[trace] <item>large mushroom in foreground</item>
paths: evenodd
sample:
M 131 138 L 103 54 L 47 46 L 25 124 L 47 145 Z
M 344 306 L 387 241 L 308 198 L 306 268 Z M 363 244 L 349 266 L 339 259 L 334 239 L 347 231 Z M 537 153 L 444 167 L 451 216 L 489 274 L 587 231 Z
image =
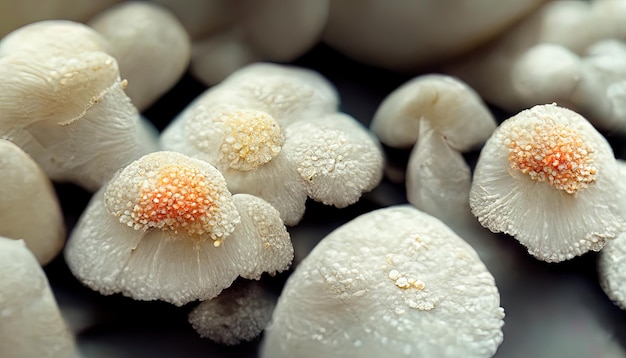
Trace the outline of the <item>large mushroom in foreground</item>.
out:
M 504 314 L 494 279 L 471 246 L 440 221 L 408 205 L 379 209 L 360 216 L 345 224 L 326 236 L 300 264 L 289 278 L 279 299 L 270 324 L 266 331 L 262 348 L 262 357 L 326 357 L 330 356 L 353 357 L 491 357 L 503 339 L 502 327 Z

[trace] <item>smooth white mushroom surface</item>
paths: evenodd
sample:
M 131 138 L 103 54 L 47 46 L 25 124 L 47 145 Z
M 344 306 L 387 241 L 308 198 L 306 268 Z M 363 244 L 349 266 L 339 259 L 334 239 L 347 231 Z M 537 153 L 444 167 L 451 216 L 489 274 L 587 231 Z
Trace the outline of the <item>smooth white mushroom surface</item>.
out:
M 230 191 L 237 193 L 247 193 L 259 196 L 277 208 L 286 225 L 295 225 L 303 216 L 307 196 L 331 206 L 343 207 L 355 203 L 363 193 L 372 190 L 382 179 L 383 157 L 380 145 L 364 126 L 350 116 L 337 112 L 338 99 L 334 88 L 319 73 L 299 68 L 258 62 L 239 70 L 219 85 L 208 90 L 198 98 L 165 129 L 161 136 L 162 149 L 176 151 L 207 161 L 217 167 L 225 177 Z
M 470 246 L 440 221 L 408 205 L 380 209 L 361 215 L 338 228 L 325 237 L 298 266 L 285 285 L 265 335 L 261 353 L 261 357 L 321 357 L 330 356 L 353 357 L 492 357 L 503 338 L 502 329 L 504 313 L 493 277 Z
M 583 117 L 574 111 L 553 104 L 535 106 L 504 121 L 496 130 L 481 151 L 475 170 L 470 195 L 470 204 L 472 211 L 482 225 L 493 231 L 506 233 L 514 237 L 527 248 L 530 254 L 543 261 L 556 262 L 570 259 L 591 250 L 596 251 L 601 249 L 607 241 L 626 231 L 626 184 L 620 177 L 613 151 L 604 137 Z
M 480 146 L 486 140 L 496 127 L 495 119 L 479 95 L 469 86 L 457 78 L 441 74 L 428 74 L 416 77 L 405 83 L 387 95 L 376 111 L 370 125 L 371 129 L 383 143 L 393 147 L 410 147 L 419 139 L 420 121 L 429 121 L 432 128 L 443 136 L 452 148 L 462 151 L 466 151 Z
M 87 24 L 105 37 L 112 46 L 119 65 L 121 76 L 128 81 L 127 94 L 138 109 L 142 111 L 151 105 L 162 95 L 177 83 L 189 64 L 191 53 L 191 44 L 189 36 L 180 22 L 167 8 L 148 2 L 128 1 L 112 7 L 92 18 Z
M 66 229 L 59 202 L 50 180 L 39 166 L 24 151 L 10 141 L 0 140 L 0 235 L 9 238 L 23 240 L 36 257 L 40 264 L 45 265 L 55 257 L 61 250 L 65 242 Z
M 491 40 L 525 16 L 546 0 L 540 0 L 505 2 L 490 0 L 479 0 L 468 3 L 446 3 L 434 0 L 400 1 L 383 2 L 367 0 L 330 1 L 329 19 L 323 35 L 323 40 L 337 50 L 358 61 L 389 69 L 407 71 L 415 71 L 428 65 L 457 56 Z
M 221 174 L 209 163 L 172 152 L 155 152 L 138 159 L 117 173 L 111 181 L 94 195 L 69 238 L 65 251 L 65 258 L 74 275 L 85 285 L 106 295 L 120 292 L 137 300 L 161 300 L 180 305 L 195 300 L 207 300 L 216 296 L 239 276 L 249 279 L 259 279 L 264 272 L 274 274 L 288 268 L 293 258 L 293 250 L 287 231 L 276 210 L 262 199 L 246 194 L 231 195 Z
M 46 277 L 37 260 L 22 240 L 15 240 L 0 236 L 0 355 L 4 358 L 27 358 L 36 357 L 65 358 L 78 357 L 74 342 L 74 338 L 68 329 L 57 304 Z
M 46 172 L 54 181 L 71 181 L 93 191 L 109 179 L 115 171 L 142 155 L 156 150 L 156 132 L 151 124 L 142 121 L 137 110 L 124 91 L 128 83 L 120 78 L 117 63 L 113 57 L 99 50 L 100 43 L 85 44 L 90 41 L 85 34 L 88 30 L 85 25 L 63 21 L 59 24 L 49 20 L 44 24 L 24 29 L 28 39 L 36 42 L 59 41 L 62 33 L 72 34 L 74 29 L 86 43 L 82 46 L 78 43 L 75 52 L 62 45 L 43 47 L 40 52 L 27 46 L 19 46 L 19 41 L 12 41 L 16 46 L 11 45 L 0 59 L 0 77 L 5 85 L 0 90 L 0 138 L 7 139 L 22 147 Z
M 270 320 L 277 299 L 268 292 L 257 281 L 241 281 L 226 289 L 216 298 L 202 302 L 189 313 L 188 319 L 193 328 L 200 336 L 224 345 L 235 345 L 252 340 L 259 336 Z

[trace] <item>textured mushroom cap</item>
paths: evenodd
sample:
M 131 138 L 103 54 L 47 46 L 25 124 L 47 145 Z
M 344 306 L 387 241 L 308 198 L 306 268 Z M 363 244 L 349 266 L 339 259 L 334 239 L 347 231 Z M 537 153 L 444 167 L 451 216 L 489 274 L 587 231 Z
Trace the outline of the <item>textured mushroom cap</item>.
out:
M 491 357 L 502 340 L 503 310 L 499 305 L 499 294 L 493 278 L 472 248 L 440 221 L 408 205 L 381 209 L 359 216 L 326 236 L 300 264 L 289 278 L 280 297 L 265 335 L 262 351 L 262 357 L 396 357 L 413 356 L 436 357 Z
M 545 0 L 537 0 L 509 3 L 491 0 L 482 0 L 459 4 L 443 3 L 437 0 L 397 1 L 390 2 L 343 0 L 345 1 L 330 1 L 330 10 L 328 22 L 324 34 L 324 41 L 338 50 L 355 59 L 371 64 L 391 69 L 410 70 L 414 71 L 418 67 L 457 55 L 476 47 L 501 33 L 503 30 L 541 4 Z
M 430 74 L 417 77 L 402 85 L 387 96 L 379 106 L 371 122 L 370 127 L 383 143 L 395 147 L 409 147 L 417 141 L 419 134 L 419 124 L 421 120 L 429 121 L 431 127 L 445 137 L 452 148 L 463 151 L 469 150 L 482 144 L 496 127 L 496 122 L 492 115 L 477 93 L 463 82 L 453 77 L 436 74 Z
M 63 20 L 46 20 L 29 24 L 19 28 L 6 35 L 0 42 L 0 56 L 5 56 L 12 53 L 18 53 L 29 58 L 34 58 L 43 59 L 55 56 L 66 56 L 72 54 L 79 54 L 82 52 L 95 51 L 99 51 L 113 54 L 113 49 L 105 38 L 88 26 L 78 22 Z
M 236 21 L 245 33 L 245 37 L 252 47 L 268 60 L 287 62 L 301 55 L 317 43 L 326 24 L 329 10 L 329 0 L 310 1 L 306 0 L 294 0 L 286 2 L 278 0 L 262 0 L 258 1 L 237 1 Z
M 621 309 L 626 310 L 626 234 L 623 233 L 613 240 L 609 240 L 599 254 L 598 261 L 598 268 L 599 282 L 601 287 L 610 299 Z
M 289 237 L 277 211 L 263 200 L 250 195 L 238 194 L 231 197 L 219 172 L 208 164 L 177 153 L 156 152 L 142 158 L 123 170 L 103 188 L 95 194 L 71 235 L 65 250 L 65 257 L 71 270 L 85 285 L 104 294 L 120 293 L 138 300 L 162 300 L 179 305 L 195 300 L 207 300 L 216 296 L 239 276 L 258 280 L 264 271 L 272 274 L 287 268 L 293 258 L 293 251 Z
M 46 277 L 35 257 L 21 240 L 16 240 L 0 237 L 0 304 L 1 309 L 0 332 L 0 355 L 5 358 L 18 358 L 41 357 L 62 358 L 77 357 L 74 341 L 62 317 Z
M 89 21 L 88 25 L 100 33 L 109 41 L 115 52 L 115 56 L 119 64 L 121 76 L 129 82 L 126 92 L 140 112 L 145 109 L 175 84 L 180 78 L 188 66 L 191 54 L 191 46 L 189 37 L 183 27 L 174 15 L 164 7 L 148 2 L 141 2 L 129 1 L 112 7 L 100 13 Z
M 607 240 L 626 230 L 626 212 L 623 203 L 626 198 L 626 189 L 618 174 L 618 169 L 611 147 L 601 134 L 597 132 L 585 118 L 572 111 L 552 104 L 536 106 L 521 112 L 505 121 L 496 129 L 483 148 L 475 168 L 470 197 L 470 205 L 473 213 L 484 226 L 494 232 L 502 232 L 513 236 L 528 249 L 529 253 L 541 260 L 552 262 L 566 260 L 591 250 L 599 251 Z
M 250 341 L 259 336 L 270 320 L 275 304 L 275 299 L 269 293 L 265 292 L 259 283 L 255 281 L 243 281 L 233 285 L 224 291 L 216 298 L 202 302 L 189 313 L 188 320 L 201 337 L 210 339 L 218 343 L 226 345 L 236 345 L 246 341 Z
M 352 204 L 359 200 L 363 192 L 367 192 L 375 188 L 381 181 L 383 174 L 384 158 L 379 144 L 372 134 L 351 116 L 340 113 L 323 116 L 314 121 L 300 121 L 286 128 L 285 135 L 287 139 L 285 143 L 284 150 L 290 161 L 295 164 L 298 173 L 307 190 L 309 197 L 325 204 L 342 208 Z
M 23 240 L 36 257 L 40 264 L 44 265 L 53 259 L 61 250 L 65 241 L 65 226 L 60 206 L 54 190 L 49 179 L 38 165 L 22 150 L 14 144 L 5 140 L 0 140 L 0 195 L 0 235 L 9 238 Z

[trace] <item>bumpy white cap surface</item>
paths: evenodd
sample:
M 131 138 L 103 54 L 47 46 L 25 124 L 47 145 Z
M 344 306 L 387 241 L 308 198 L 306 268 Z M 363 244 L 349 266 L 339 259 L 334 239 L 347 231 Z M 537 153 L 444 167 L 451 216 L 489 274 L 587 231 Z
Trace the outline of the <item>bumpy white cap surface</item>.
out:
M 62 317 L 46 277 L 37 260 L 26 246 L 23 241 L 0 237 L 0 355 L 4 358 L 25 358 L 38 357 L 61 358 L 79 357 L 75 348 L 74 340 Z
M 38 260 L 43 265 L 52 260 L 61 250 L 64 244 L 66 231 L 60 206 L 54 190 L 49 179 L 40 167 L 26 153 L 13 143 L 0 139 L 0 235 L 6 237 L 14 239 L 22 239 Z
M 293 257 L 293 251 L 288 234 L 276 210 L 261 199 L 245 194 L 231 195 L 221 174 L 208 163 L 173 152 L 155 152 L 139 159 L 119 172 L 105 187 L 95 194 L 70 237 L 65 254 L 70 269 L 84 284 L 104 294 L 121 293 L 139 300 L 162 300 L 181 305 L 193 300 L 207 300 L 216 296 L 239 276 L 256 280 L 265 272 L 272 274 L 287 268 Z
M 440 221 L 407 205 L 380 209 L 363 215 L 340 227 L 323 239 L 300 264 L 289 279 L 280 297 L 264 339 L 261 356 L 275 358 L 286 357 L 491 357 L 503 339 L 502 328 L 504 314 L 493 278 L 472 248 Z
M 623 203 L 626 198 L 626 189 L 623 181 L 618 174 L 618 169 L 611 147 L 586 119 L 575 112 L 553 105 L 540 105 L 523 111 L 503 122 L 484 146 L 475 169 L 470 196 L 470 205 L 474 214 L 483 225 L 492 231 L 506 233 L 513 236 L 528 249 L 529 253 L 541 260 L 555 262 L 566 260 L 591 250 L 599 251 L 607 240 L 626 230 L 626 213 Z

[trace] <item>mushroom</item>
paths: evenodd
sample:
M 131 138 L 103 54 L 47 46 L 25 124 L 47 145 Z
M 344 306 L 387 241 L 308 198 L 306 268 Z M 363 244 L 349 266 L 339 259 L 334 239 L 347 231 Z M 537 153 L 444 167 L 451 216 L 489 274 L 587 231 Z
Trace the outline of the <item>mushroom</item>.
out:
M 276 210 L 262 199 L 246 194 L 231 195 L 222 176 L 217 169 L 205 162 L 179 153 L 162 151 L 145 155 L 122 169 L 94 195 L 70 236 L 65 251 L 65 257 L 71 271 L 83 284 L 105 295 L 120 293 L 138 300 L 163 300 L 179 306 L 194 300 L 207 300 L 215 297 L 239 276 L 248 279 L 259 279 L 265 271 L 272 275 L 288 268 L 293 258 L 293 249 L 287 232 Z
M 624 269 L 624 264 L 626 261 L 626 233 L 622 233 L 613 240 L 609 240 L 599 253 L 597 262 L 599 282 L 601 288 L 614 303 L 623 310 L 626 310 L 626 289 L 624 284 L 626 281 L 626 272 Z M 622 160 L 617 160 L 621 179 L 626 178 L 626 161 Z
M 323 35 L 323 41 L 344 54 L 358 61 L 388 69 L 413 72 L 426 67 L 462 54 L 491 40 L 525 16 L 546 0 L 537 0 L 505 3 L 495 0 L 481 0 L 463 4 L 455 3 L 444 4 L 437 0 L 398 1 L 391 4 L 375 1 L 344 0 L 330 2 L 329 17 Z
M 26 153 L 13 143 L 0 139 L 0 189 L 0 236 L 24 241 L 41 265 L 45 265 L 59 253 L 64 245 L 66 232 L 65 225 L 58 199 L 49 179 L 38 165 Z
M 626 6 L 620 1 L 607 0 L 579 1 L 550 1 L 491 44 L 466 57 L 447 65 L 445 71 L 459 77 L 471 85 L 488 102 L 509 112 L 514 113 L 537 104 L 557 102 L 583 114 L 597 127 L 604 130 L 626 131 L 626 124 L 621 113 L 625 111 L 622 96 L 614 94 L 623 92 L 621 84 L 613 86 L 616 82 L 623 82 L 624 75 L 623 64 L 625 54 L 606 56 L 598 61 L 596 50 L 592 49 L 597 43 L 609 40 L 626 40 L 626 34 L 622 29 L 621 23 L 626 15 Z
M 319 357 L 330 356 L 353 357 L 491 357 L 503 339 L 502 327 L 504 314 L 494 279 L 471 246 L 440 221 L 407 204 L 375 210 L 360 216 L 339 227 L 324 238 L 297 267 L 286 283 L 265 333 L 261 353 L 261 357 Z
M 319 42 L 327 20 L 329 4 L 328 0 L 309 1 L 305 0 L 296 0 L 287 2 L 272 0 L 261 0 L 257 1 L 231 1 L 226 5 L 213 3 L 205 6 L 215 9 L 220 16 L 206 14 L 208 29 L 203 36 L 194 37 L 194 42 L 190 70 L 199 80 L 210 86 L 220 82 L 233 71 L 255 61 L 265 60 L 279 62 L 293 61 Z M 184 9 L 175 10 L 175 12 L 184 12 L 185 2 L 174 4 L 170 2 L 170 6 Z
M 22 240 L 17 240 L 0 237 L 0 293 L 0 350 L 0 355 L 5 358 L 49 357 L 58 358 L 78 357 L 74 339 L 61 314 L 44 272 L 41 268 L 37 260 Z
M 114 48 L 115 56 L 118 62 L 121 74 L 129 83 L 126 92 L 136 107 L 142 111 L 152 104 L 175 84 L 180 79 L 187 68 L 191 54 L 191 44 L 188 34 L 175 16 L 166 8 L 156 4 L 148 2 L 128 1 L 117 5 L 97 14 L 94 18 L 89 20 L 88 25 L 104 36 Z
M 0 90 L 0 137 L 14 142 L 27 152 L 46 172 L 54 181 L 71 181 L 91 190 L 95 190 L 113 175 L 115 171 L 142 155 L 155 150 L 157 133 L 153 126 L 139 116 L 138 112 L 124 92 L 127 82 L 121 79 L 115 59 L 101 50 L 102 42 L 90 42 L 89 38 L 102 38 L 84 25 L 63 21 L 50 21 L 17 30 L 1 43 L 0 78 L 5 84 Z M 69 39 L 83 39 L 75 44 L 78 50 L 72 51 L 68 44 L 57 41 L 63 34 Z M 38 52 L 30 45 L 19 45 L 23 43 L 46 43 L 48 39 L 54 44 L 43 46 Z
M 471 177 L 470 169 L 459 151 L 469 151 L 482 145 L 496 127 L 496 122 L 492 114 L 473 89 L 454 77 L 440 74 L 429 74 L 415 77 L 392 92 L 384 99 L 378 108 L 370 125 L 371 130 L 387 145 L 399 148 L 414 146 L 409 158 L 406 174 L 406 184 L 408 201 L 420 209 L 440 219 L 457 231 L 468 224 L 475 221 L 469 210 L 469 192 Z
M 237 345 L 247 341 L 251 341 L 259 336 L 270 320 L 275 304 L 275 298 L 263 289 L 257 281 L 241 281 L 228 288 L 216 298 L 202 302 L 189 313 L 188 320 L 196 332 L 203 338 L 207 338 L 224 345 Z
M 328 205 L 344 207 L 356 202 L 363 192 L 373 189 L 381 179 L 383 163 L 382 151 L 374 137 L 354 118 L 337 112 L 337 96 L 334 89 L 320 74 L 300 68 L 258 62 L 241 69 L 217 86 L 210 89 L 199 97 L 165 129 L 161 136 L 162 149 L 177 151 L 209 162 L 222 172 L 232 192 L 257 195 L 272 204 L 280 213 L 285 225 L 296 225 L 303 215 L 307 196 Z
M 599 251 L 607 241 L 626 231 L 626 207 L 622 204 L 625 199 L 626 189 L 619 176 L 618 168 L 612 149 L 604 137 L 583 117 L 574 111 L 553 104 L 539 105 L 523 111 L 504 121 L 487 141 L 481 152 L 475 169 L 470 195 L 470 208 L 482 225 L 494 232 L 502 232 L 512 236 L 527 248 L 530 254 L 543 261 L 556 262 L 567 260 L 591 250 Z

